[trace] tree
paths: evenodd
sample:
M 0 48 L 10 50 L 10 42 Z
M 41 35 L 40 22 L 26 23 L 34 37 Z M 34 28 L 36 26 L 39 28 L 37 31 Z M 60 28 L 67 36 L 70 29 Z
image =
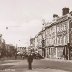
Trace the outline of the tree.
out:
M 3 39 L 1 51 L 1 57 L 2 57 L 6 56 L 6 51 L 5 40 Z

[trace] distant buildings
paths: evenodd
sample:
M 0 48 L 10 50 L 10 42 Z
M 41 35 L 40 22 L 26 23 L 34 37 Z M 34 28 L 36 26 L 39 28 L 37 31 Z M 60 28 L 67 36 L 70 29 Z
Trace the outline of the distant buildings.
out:
M 21 54 L 26 53 L 26 47 L 17 47 L 17 52 Z
M 36 47 L 35 46 L 35 38 L 30 38 L 30 46 Z
M 35 39 L 34 44 L 35 42 L 35 46 L 33 47 L 37 48 L 37 49 L 43 57 L 50 58 L 64 58 L 64 54 L 63 54 L 64 52 L 67 57 L 67 50 L 68 52 L 67 45 L 67 44 L 71 44 L 69 45 L 72 46 L 72 11 L 70 12 L 69 13 L 69 8 L 63 8 L 62 11 L 62 16 L 60 17 L 56 14 L 53 15 L 53 21 L 51 22 L 45 23 L 44 21 L 43 26 L 42 31 L 41 31 L 36 35 L 34 39 Z

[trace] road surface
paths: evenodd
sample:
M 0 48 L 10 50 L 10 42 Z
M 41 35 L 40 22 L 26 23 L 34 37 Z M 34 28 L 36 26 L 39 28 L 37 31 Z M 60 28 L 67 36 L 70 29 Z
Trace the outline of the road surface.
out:
M 28 65 L 27 60 L 8 60 L 0 61 L 0 72 L 72 72 L 72 62 L 61 61 L 57 61 L 49 60 L 41 59 L 43 60 L 34 60 L 32 66 L 33 69 L 32 70 L 28 70 Z

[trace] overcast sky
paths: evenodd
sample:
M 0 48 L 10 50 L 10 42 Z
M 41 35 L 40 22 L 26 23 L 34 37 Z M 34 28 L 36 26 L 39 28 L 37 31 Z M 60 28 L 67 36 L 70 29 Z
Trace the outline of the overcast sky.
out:
M 18 44 L 18 46 L 25 46 L 29 45 L 29 41 L 30 37 L 33 37 L 41 30 L 42 26 L 42 19 L 46 19 L 44 20 L 48 21 L 52 20 L 52 15 L 54 14 L 58 14 L 60 17 L 62 14 L 62 8 L 65 7 L 69 7 L 71 12 L 72 10 L 72 0 L 0 0 L 0 32 L 3 36 L 4 40 L 5 38 L 6 43 L 11 43 L 15 45 Z M 5 28 L 8 27 L 8 29 Z

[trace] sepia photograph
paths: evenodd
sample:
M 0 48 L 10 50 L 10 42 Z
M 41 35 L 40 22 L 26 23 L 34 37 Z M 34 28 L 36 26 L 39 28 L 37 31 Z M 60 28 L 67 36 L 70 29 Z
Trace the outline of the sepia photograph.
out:
M 72 0 L 0 0 L 0 72 L 72 72 Z

